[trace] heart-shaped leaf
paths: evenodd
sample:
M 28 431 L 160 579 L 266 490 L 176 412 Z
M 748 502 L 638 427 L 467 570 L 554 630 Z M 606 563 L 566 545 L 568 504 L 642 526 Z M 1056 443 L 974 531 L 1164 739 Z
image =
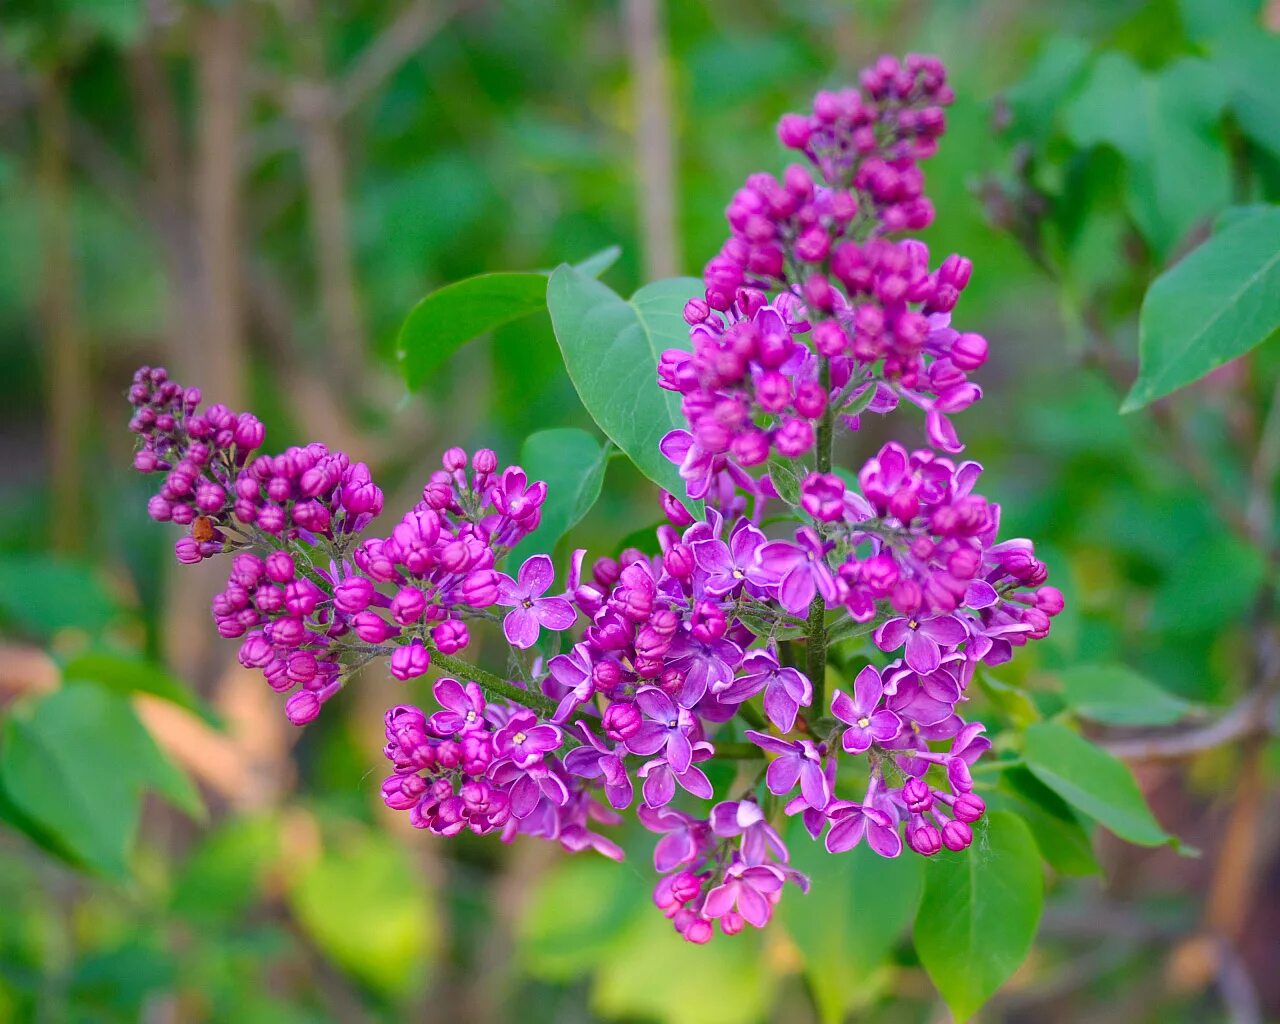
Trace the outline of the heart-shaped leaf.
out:
M 1039 852 L 1027 826 L 1013 813 L 994 811 L 976 828 L 973 847 L 958 853 L 943 851 L 926 861 L 924 893 L 914 927 L 914 942 L 922 963 L 958 1022 L 967 1019 L 1013 974 L 1029 952 L 1043 908 L 1043 871 Z
M 668 431 L 685 425 L 677 395 L 659 388 L 655 375 L 661 354 L 669 348 L 689 349 L 688 329 L 682 315 L 684 302 L 701 291 L 701 282 L 687 277 L 648 284 L 626 301 L 602 283 L 565 264 L 553 273 L 547 288 L 547 302 L 568 373 L 585 407 L 608 437 L 654 482 L 682 499 L 686 488 L 675 467 L 659 450 L 659 442 Z

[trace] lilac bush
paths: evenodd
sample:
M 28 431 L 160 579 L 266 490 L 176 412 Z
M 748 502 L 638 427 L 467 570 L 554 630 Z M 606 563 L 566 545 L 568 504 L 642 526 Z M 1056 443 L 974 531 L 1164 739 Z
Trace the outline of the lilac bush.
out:
M 662 354 L 655 384 L 677 394 L 685 423 L 661 440 L 687 491 L 663 494 L 655 557 L 633 549 L 588 564 L 578 550 L 559 584 L 549 552 L 507 566 L 507 555 L 538 527 L 548 488 L 488 451 L 447 450 L 416 506 L 391 527 L 375 527 L 384 499 L 365 466 L 317 444 L 264 456 L 261 423 L 217 405 L 200 412 L 200 392 L 177 385 L 161 369 L 139 369 L 130 392 L 139 471 L 164 475 L 149 514 L 188 528 L 175 550 L 182 563 L 230 554 L 230 576 L 212 606 L 219 634 L 240 640 L 239 661 L 262 672 L 296 725 L 312 721 L 359 667 L 383 658 L 398 681 L 438 672 L 431 709 L 398 703 L 385 713 L 386 804 L 433 834 L 531 834 L 621 860 L 624 851 L 610 832 L 628 809 L 656 837 L 654 902 L 691 943 L 766 925 L 787 888 L 809 884 L 790 864 L 781 824 L 791 815 L 834 856 L 863 842 L 883 857 L 965 850 L 985 812 L 970 769 L 989 747 L 982 724 L 963 717 L 977 666 L 1008 661 L 1015 648 L 1046 635 L 1063 602 L 1028 539 L 998 540 L 1000 507 L 975 492 L 982 466 L 955 458 L 964 450 L 953 417 L 982 397 L 971 376 L 987 360 L 987 341 L 952 327 L 952 314 L 972 272 L 969 260 L 953 254 L 931 269 L 927 246 L 907 236 L 933 221 L 920 164 L 936 150 L 952 95 L 938 60 L 880 58 L 852 90 L 818 93 L 811 113 L 784 116 L 778 138 L 802 157 L 780 176 L 752 174 L 727 206 L 730 237 L 704 270 L 705 291 L 683 306 L 691 344 Z M 887 442 L 852 473 L 832 464 L 836 440 L 902 408 L 923 414 L 924 448 Z M 512 655 L 499 673 L 458 658 L 481 623 L 505 637 Z M 871 641 L 874 659 L 848 680 L 826 658 L 834 646 Z M 707 767 L 731 761 L 734 784 L 719 803 Z M 524 653 L 540 644 L 555 656 L 531 659 Z

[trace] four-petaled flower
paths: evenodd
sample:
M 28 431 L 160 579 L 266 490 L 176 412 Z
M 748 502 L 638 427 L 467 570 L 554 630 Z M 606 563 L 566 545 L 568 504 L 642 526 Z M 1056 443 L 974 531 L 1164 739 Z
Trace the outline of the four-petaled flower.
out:
M 742 662 L 744 673 L 714 695 L 723 703 L 734 704 L 742 703 L 764 690 L 763 704 L 766 715 L 781 732 L 790 732 L 794 726 L 799 707 L 809 707 L 812 700 L 812 686 L 807 677 L 794 668 L 780 666 L 774 654 L 767 650 L 758 650 L 747 655 Z
M 705 593 L 718 597 L 737 594 L 747 582 L 747 575 L 754 561 L 756 550 L 766 542 L 764 534 L 746 519 L 740 519 L 732 529 L 728 543 L 715 539 L 700 540 L 692 545 L 697 567 L 705 574 L 702 580 Z
M 807 611 L 816 594 L 820 594 L 828 605 L 836 603 L 838 596 L 837 584 L 825 560 L 826 545 L 812 528 L 806 527 L 796 531 L 796 543 L 775 540 L 757 548 L 754 563 L 748 576 L 750 582 L 775 590 L 779 602 L 789 613 L 798 615 Z
M 735 908 L 746 922 L 757 928 L 763 928 L 769 921 L 772 911 L 772 897 L 780 891 L 785 881 L 784 873 L 770 864 L 750 866 L 738 860 L 726 872 L 723 882 L 708 893 L 702 909 L 703 914 L 710 918 L 720 918 Z
M 496 603 L 513 609 L 503 619 L 503 629 L 507 640 L 515 647 L 526 649 L 536 643 L 541 627 L 557 631 L 568 629 L 576 619 L 576 612 L 572 604 L 563 597 L 543 597 L 554 581 L 554 570 L 551 558 L 543 553 L 530 558 L 521 566 L 515 580 L 503 574 L 498 574 L 498 591 Z
M 509 758 L 520 768 L 528 768 L 542 759 L 543 754 L 559 748 L 562 742 L 561 730 L 552 724 L 540 724 L 532 710 L 514 714 L 495 735 L 494 744 L 497 754 Z
M 483 692 L 476 682 L 467 683 L 465 689 L 456 679 L 442 678 L 434 684 L 433 693 L 437 701 L 444 709 L 433 714 L 429 721 L 430 729 L 439 736 L 448 736 L 456 733 L 479 732 L 487 728 L 484 716 L 486 706 Z
M 865 837 L 873 850 L 885 858 L 895 858 L 901 853 L 902 841 L 897 828 L 897 824 L 889 814 L 875 807 L 844 801 L 836 801 L 827 808 L 827 816 L 831 823 L 825 842 L 826 849 L 833 854 L 847 851 L 855 846 Z
M 940 645 L 953 648 L 964 642 L 968 635 L 964 623 L 954 615 L 937 615 L 924 617 L 895 617 L 882 624 L 874 633 L 875 644 L 883 651 L 892 652 L 906 645 L 905 660 L 908 666 L 918 673 L 925 674 L 934 672 L 942 662 Z
M 589 728 L 585 723 L 578 723 L 580 731 L 587 743 L 568 752 L 564 757 L 564 767 L 572 774 L 582 778 L 592 779 L 603 778 L 606 796 L 613 807 L 620 810 L 629 806 L 633 798 L 633 784 L 624 764 L 625 749 L 621 752 L 605 745 Z
M 896 737 L 902 726 L 902 721 L 894 712 L 880 706 L 884 690 L 879 671 L 869 664 L 861 670 L 855 680 L 853 698 L 839 689 L 834 692 L 831 703 L 831 714 L 847 725 L 842 738 L 842 745 L 847 752 L 858 754 L 863 753 L 874 743 L 888 743 Z
M 824 769 L 820 749 L 810 740 L 785 740 L 748 729 L 744 735 L 761 749 L 778 755 L 769 763 L 766 773 L 766 785 L 774 795 L 786 795 L 799 783 L 804 803 L 817 810 L 825 809 L 832 796 Z

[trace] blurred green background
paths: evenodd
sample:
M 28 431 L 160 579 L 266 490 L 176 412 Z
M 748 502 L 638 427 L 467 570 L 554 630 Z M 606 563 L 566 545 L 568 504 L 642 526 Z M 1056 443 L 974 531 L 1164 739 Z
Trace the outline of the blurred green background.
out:
M 117 878 L 74 871 L 13 830 L 0 828 L 0 1021 L 663 1021 L 695 1023 L 814 1020 L 801 954 L 784 928 L 716 943 L 691 959 L 648 902 L 648 847 L 623 866 L 542 846 L 420 836 L 380 806 L 381 714 L 404 687 L 369 675 L 306 732 L 294 731 L 259 678 L 242 673 L 206 618 L 218 566 L 174 572 L 170 531 L 145 519 L 146 485 L 132 476 L 124 388 L 138 363 L 162 364 L 209 397 L 262 415 L 271 450 L 317 438 L 369 462 L 388 493 L 388 515 L 410 505 L 444 447 L 492 445 L 506 462 L 534 429 L 590 425 L 562 368 L 546 315 L 529 317 L 461 350 L 421 394 L 407 395 L 395 369 L 395 335 L 410 306 L 435 286 L 486 270 L 550 267 L 619 244 L 623 255 L 604 278 L 625 294 L 651 277 L 696 272 L 724 239 L 723 206 L 748 172 L 785 165 L 772 125 L 822 87 L 843 85 L 878 52 L 932 51 L 948 62 L 957 94 L 940 154 L 925 167 L 939 219 L 925 236 L 937 259 L 958 250 L 975 263 L 956 321 L 992 339 L 983 404 L 963 415 L 962 431 L 1013 536 L 1034 536 L 1069 604 L 1048 640 L 997 674 L 1053 703 L 1057 670 L 1081 662 L 1125 661 L 1198 708 L 1228 705 L 1248 686 L 1249 615 L 1269 569 L 1219 518 L 1245 474 L 1235 447 L 1276 368 L 1267 348 L 1196 387 L 1175 435 L 1156 417 L 1118 415 L 1119 394 L 1087 356 L 1089 332 L 1105 330 L 1120 358 L 1133 351 L 1137 300 L 1154 273 L 1195 237 L 1197 209 L 1163 248 L 1125 202 L 1121 158 L 1060 131 L 1085 55 L 1109 48 L 1145 70 L 1185 57 L 1236 63 L 1211 30 L 1230 3 L 945 1 L 377 0 L 9 0 L 0 19 L 0 714 L 59 684 L 145 662 L 151 689 L 204 709 L 204 718 L 150 695 L 133 700 L 152 736 L 201 788 L 205 815 L 186 814 L 129 787 L 141 835 Z M 1102 874 L 1062 871 L 1033 957 L 983 1014 L 991 1021 L 1204 1021 L 1280 1014 L 1275 742 L 1263 752 L 1232 744 L 1185 765 L 1144 767 L 1139 775 L 1164 825 L 1205 852 L 1199 861 L 1096 839 Z M 891 931 L 880 941 L 824 939 L 839 1012 L 890 1022 L 947 1019 L 906 942 Z M 597 555 L 658 518 L 654 490 L 623 460 L 612 462 L 603 499 L 574 536 Z M 1276 159 L 1237 133 L 1232 115 L 1210 140 L 1209 164 L 1248 146 L 1256 172 L 1241 200 L 1275 197 Z M 1218 871 L 1238 794 L 1257 783 L 1247 864 Z M 1233 959 L 1209 956 L 1194 936 L 1226 900 Z M 1253 68 L 1274 67 L 1266 11 L 1251 5 Z M 883 913 L 874 894 L 846 891 L 831 897 L 847 915 Z M 993 689 L 985 699 L 1013 718 L 1037 711 L 1016 691 Z M 1211 473 L 1198 477 L 1176 456 L 1196 442 Z M 1244 995 L 1234 1002 L 1216 962 L 1243 971 Z M 85 781 L 74 772 L 49 780 L 53 802 Z M 849 441 L 845 460 L 856 467 L 880 435 Z M 89 772 L 124 773 L 111 746 Z M 197 806 L 178 780 L 168 802 Z M 1057 191 L 1052 224 L 1036 202 Z

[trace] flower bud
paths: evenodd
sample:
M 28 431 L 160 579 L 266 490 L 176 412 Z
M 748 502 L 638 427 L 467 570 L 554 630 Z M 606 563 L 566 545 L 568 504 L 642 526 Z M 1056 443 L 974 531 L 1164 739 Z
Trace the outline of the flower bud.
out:
M 942 831 L 942 842 L 949 850 L 956 852 L 966 849 L 972 842 L 973 837 L 971 827 L 963 821 L 953 820 L 945 824 Z
M 397 680 L 405 681 L 423 675 L 428 671 L 431 661 L 429 653 L 420 639 L 415 638 L 409 644 L 398 647 L 393 653 L 390 660 L 390 672 Z
M 952 806 L 952 811 L 958 820 L 965 823 L 971 823 L 980 819 L 985 812 L 986 806 L 982 798 L 973 793 L 969 793 L 958 796 Z
M 465 623 L 455 619 L 448 619 L 431 628 L 431 636 L 434 643 L 441 653 L 451 655 L 465 648 L 469 642 L 469 632 Z
M 638 707 L 633 702 L 615 701 L 606 710 L 603 717 L 603 725 L 606 736 L 615 742 L 623 742 L 638 733 L 643 717 Z

